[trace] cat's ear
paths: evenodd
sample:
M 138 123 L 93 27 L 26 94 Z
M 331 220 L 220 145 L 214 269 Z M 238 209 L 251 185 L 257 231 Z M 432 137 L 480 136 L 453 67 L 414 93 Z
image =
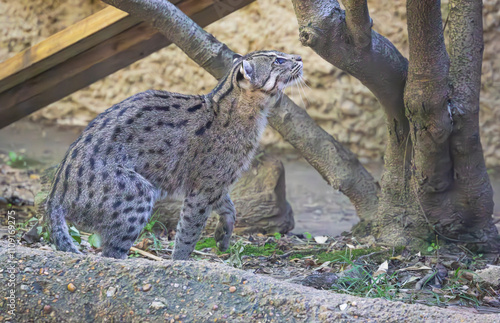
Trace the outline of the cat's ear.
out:
M 248 61 L 244 60 L 243 60 L 240 68 L 240 72 L 246 80 L 250 81 L 251 83 L 253 76 L 253 68 L 251 64 Z
M 242 58 L 242 55 L 235 53 L 233 56 L 233 63 L 235 63 L 238 59 Z

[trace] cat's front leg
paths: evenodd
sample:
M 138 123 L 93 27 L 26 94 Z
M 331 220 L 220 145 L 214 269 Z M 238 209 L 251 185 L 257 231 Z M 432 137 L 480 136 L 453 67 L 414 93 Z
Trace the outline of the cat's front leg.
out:
M 209 204 L 209 199 L 203 196 L 198 195 L 196 196 L 189 196 L 185 198 L 179 221 L 178 223 L 173 254 L 173 260 L 188 260 L 190 255 L 194 249 L 196 244 L 200 237 L 203 229 L 213 207 Z
M 214 207 L 215 212 L 219 215 L 219 220 L 215 230 L 215 238 L 217 246 L 220 251 L 224 251 L 228 249 L 230 240 L 233 230 L 236 218 L 236 211 L 233 203 L 228 194 L 227 194 L 221 198 L 221 199 Z

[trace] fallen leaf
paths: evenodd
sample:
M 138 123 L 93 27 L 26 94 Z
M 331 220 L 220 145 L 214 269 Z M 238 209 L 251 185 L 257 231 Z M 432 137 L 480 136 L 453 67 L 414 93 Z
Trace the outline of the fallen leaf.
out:
M 388 270 L 388 261 L 386 260 L 381 264 L 377 270 L 373 275 L 373 277 L 376 277 L 382 274 L 386 274 Z
M 315 236 L 314 239 L 318 244 L 325 244 L 328 239 L 328 237 L 326 236 Z

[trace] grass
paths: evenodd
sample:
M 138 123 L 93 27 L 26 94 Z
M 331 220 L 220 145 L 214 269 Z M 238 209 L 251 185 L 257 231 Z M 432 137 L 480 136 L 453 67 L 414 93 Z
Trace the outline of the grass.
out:
M 353 249 L 352 249 L 347 248 L 344 250 L 340 250 L 331 252 L 321 251 L 315 253 L 313 249 L 310 253 L 296 253 L 289 256 L 292 258 L 299 258 L 299 259 L 313 255 L 318 261 L 318 263 L 323 263 L 328 261 L 333 262 L 344 262 L 345 259 L 348 259 L 349 261 L 354 260 L 362 256 L 374 253 L 380 253 L 380 255 L 374 255 L 373 259 L 377 260 L 376 257 L 385 258 L 387 256 L 386 252 L 382 250 L 382 248 Z
M 258 246 L 250 244 L 243 244 L 242 246 L 235 244 L 231 245 L 228 251 L 222 252 L 217 249 L 215 239 L 210 237 L 202 239 L 197 243 L 195 249 L 197 250 L 201 250 L 206 248 L 215 249 L 217 254 L 220 255 L 226 253 L 231 253 L 232 250 L 236 248 L 241 249 L 243 246 L 243 250 L 239 252 L 239 256 L 270 256 L 274 254 L 278 254 L 279 255 L 283 254 L 283 251 L 279 250 L 276 243 L 267 243 L 262 246 Z

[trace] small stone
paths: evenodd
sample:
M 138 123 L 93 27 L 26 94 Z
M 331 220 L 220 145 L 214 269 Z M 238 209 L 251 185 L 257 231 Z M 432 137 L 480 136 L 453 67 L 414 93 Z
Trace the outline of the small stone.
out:
M 29 286 L 27 285 L 22 284 L 20 288 L 22 290 L 27 291 L 29 288 Z
M 51 313 L 52 311 L 52 307 L 49 305 L 45 305 L 43 308 L 44 313 L 47 314 Z
M 69 283 L 67 286 L 68 291 L 72 292 L 72 293 L 76 291 L 76 287 L 73 283 Z
M 218 309 L 218 305 L 214 304 L 216 305 L 213 305 L 213 308 L 212 308 L 214 311 Z
M 142 290 L 145 292 L 149 291 L 151 289 L 152 285 L 150 284 L 145 284 L 144 286 L 143 284 Z
M 231 293 L 234 293 L 236 291 L 236 287 L 235 286 L 231 286 L 229 289 L 230 294 Z
M 111 287 L 107 290 L 106 295 L 108 297 L 112 297 L 114 296 L 116 292 L 116 288 L 115 287 Z
M 174 284 L 174 288 L 178 288 L 180 285 L 176 283 Z
M 152 308 L 156 310 L 160 309 L 165 307 L 165 304 L 161 302 L 157 301 L 153 301 L 150 306 L 150 308 Z

